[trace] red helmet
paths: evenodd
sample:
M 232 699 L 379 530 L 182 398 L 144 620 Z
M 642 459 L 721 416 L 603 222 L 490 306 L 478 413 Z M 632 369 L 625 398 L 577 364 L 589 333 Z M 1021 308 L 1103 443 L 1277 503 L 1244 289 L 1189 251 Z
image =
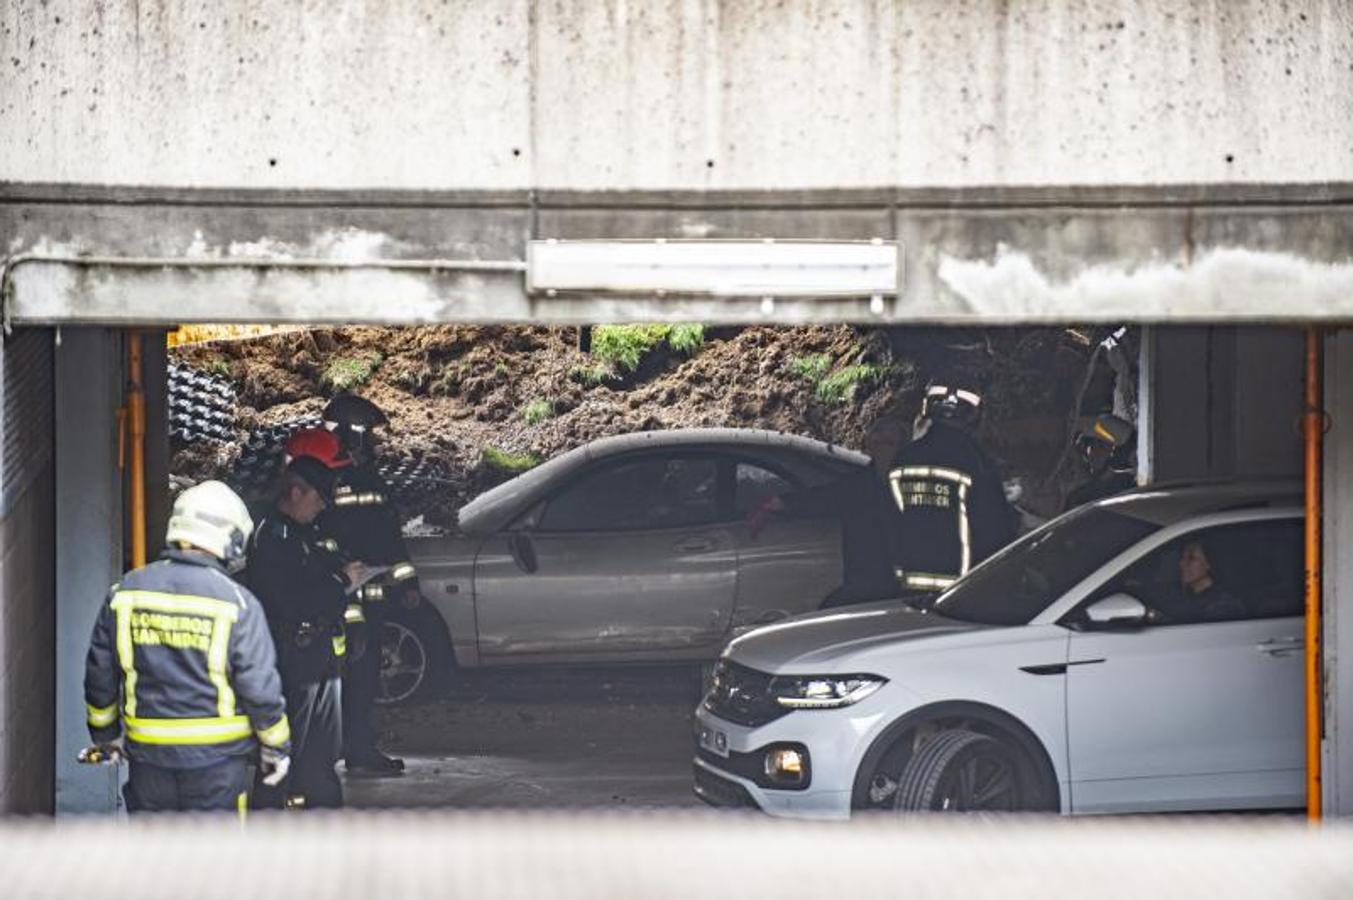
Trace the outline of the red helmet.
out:
M 330 469 L 341 468 L 351 464 L 351 460 L 345 453 L 337 436 L 325 428 L 313 427 L 298 430 L 289 437 L 285 446 L 285 453 L 289 460 L 304 457 L 313 457 Z

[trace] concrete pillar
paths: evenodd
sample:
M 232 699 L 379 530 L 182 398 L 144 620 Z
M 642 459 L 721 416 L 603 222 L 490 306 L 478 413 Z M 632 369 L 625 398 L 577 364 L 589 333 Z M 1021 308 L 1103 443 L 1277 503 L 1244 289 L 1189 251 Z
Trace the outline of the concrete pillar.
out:
M 1353 332 L 1343 331 L 1329 336 L 1326 341 L 1324 406 L 1330 415 L 1330 428 L 1325 439 L 1325 457 L 1323 469 L 1324 541 L 1323 654 L 1326 692 L 1323 761 L 1323 806 L 1327 816 L 1353 816 L 1353 553 L 1345 552 L 1353 538 L 1353 417 L 1347 412 L 1353 408 Z
M 1301 471 L 1301 442 L 1298 424 L 1301 406 L 1302 364 L 1302 336 L 1297 329 L 1268 327 L 1149 327 L 1142 348 L 1141 430 L 1139 448 L 1143 474 L 1152 482 L 1228 477 L 1298 477 Z
M 84 659 L 97 610 L 122 570 L 122 481 L 118 466 L 118 426 L 116 414 L 123 386 L 123 343 L 120 331 L 90 327 L 63 328 L 61 344 L 56 351 L 56 549 L 57 637 L 56 808 L 58 813 L 111 812 L 119 808 L 118 778 L 124 769 L 81 766 L 74 761 L 79 750 L 88 743 L 83 696 Z

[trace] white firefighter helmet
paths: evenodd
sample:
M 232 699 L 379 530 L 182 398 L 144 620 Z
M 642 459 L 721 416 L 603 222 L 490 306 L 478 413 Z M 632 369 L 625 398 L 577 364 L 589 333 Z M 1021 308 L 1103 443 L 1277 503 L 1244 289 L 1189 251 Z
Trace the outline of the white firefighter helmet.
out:
M 166 532 L 166 542 L 171 545 L 188 544 L 208 552 L 227 563 L 238 562 L 244 558 L 246 542 L 253 529 L 253 522 L 246 505 L 238 495 L 222 482 L 210 480 L 184 490 L 175 500 Z

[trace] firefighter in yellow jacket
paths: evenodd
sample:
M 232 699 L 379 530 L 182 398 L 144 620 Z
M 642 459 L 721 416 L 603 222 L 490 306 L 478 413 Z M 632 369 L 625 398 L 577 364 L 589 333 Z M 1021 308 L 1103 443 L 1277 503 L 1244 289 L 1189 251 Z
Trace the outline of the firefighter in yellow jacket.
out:
M 245 809 L 247 769 L 257 750 L 261 752 L 260 771 L 266 781 L 281 781 L 289 766 L 290 731 L 271 637 L 260 602 L 227 573 L 242 561 L 253 524 L 243 501 L 223 483 L 208 481 L 184 491 L 175 501 L 166 534 L 167 549 L 160 560 L 130 572 L 110 592 L 96 619 L 86 665 L 85 686 L 87 721 L 95 746 L 85 753 L 92 759 L 129 759 L 131 772 L 124 793 L 129 812 Z

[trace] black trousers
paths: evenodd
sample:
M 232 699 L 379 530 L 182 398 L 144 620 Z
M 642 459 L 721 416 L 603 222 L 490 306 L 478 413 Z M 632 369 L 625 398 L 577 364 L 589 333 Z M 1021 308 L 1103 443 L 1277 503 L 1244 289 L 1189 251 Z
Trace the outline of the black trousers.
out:
M 385 618 L 383 603 L 371 603 L 364 606 L 366 639 L 364 653 L 353 659 L 351 641 L 343 672 L 343 757 L 350 764 L 358 764 L 372 757 L 377 752 L 375 728 L 372 720 L 373 710 L 379 690 L 379 672 L 381 656 L 380 642 Z
M 217 811 L 243 812 L 245 805 L 249 756 L 232 756 L 207 766 L 185 769 L 167 768 L 137 761 L 130 761 L 128 781 L 123 790 L 127 810 L 132 813 L 158 812 Z
M 260 808 L 283 808 L 288 798 L 302 797 L 305 808 L 340 808 L 343 804 L 342 786 L 334 767 L 340 755 L 342 739 L 342 689 L 338 677 L 292 681 L 283 671 L 283 689 L 287 699 L 287 713 L 291 728 L 292 750 L 290 773 L 279 787 L 268 787 L 259 780 L 255 787 L 255 805 Z

